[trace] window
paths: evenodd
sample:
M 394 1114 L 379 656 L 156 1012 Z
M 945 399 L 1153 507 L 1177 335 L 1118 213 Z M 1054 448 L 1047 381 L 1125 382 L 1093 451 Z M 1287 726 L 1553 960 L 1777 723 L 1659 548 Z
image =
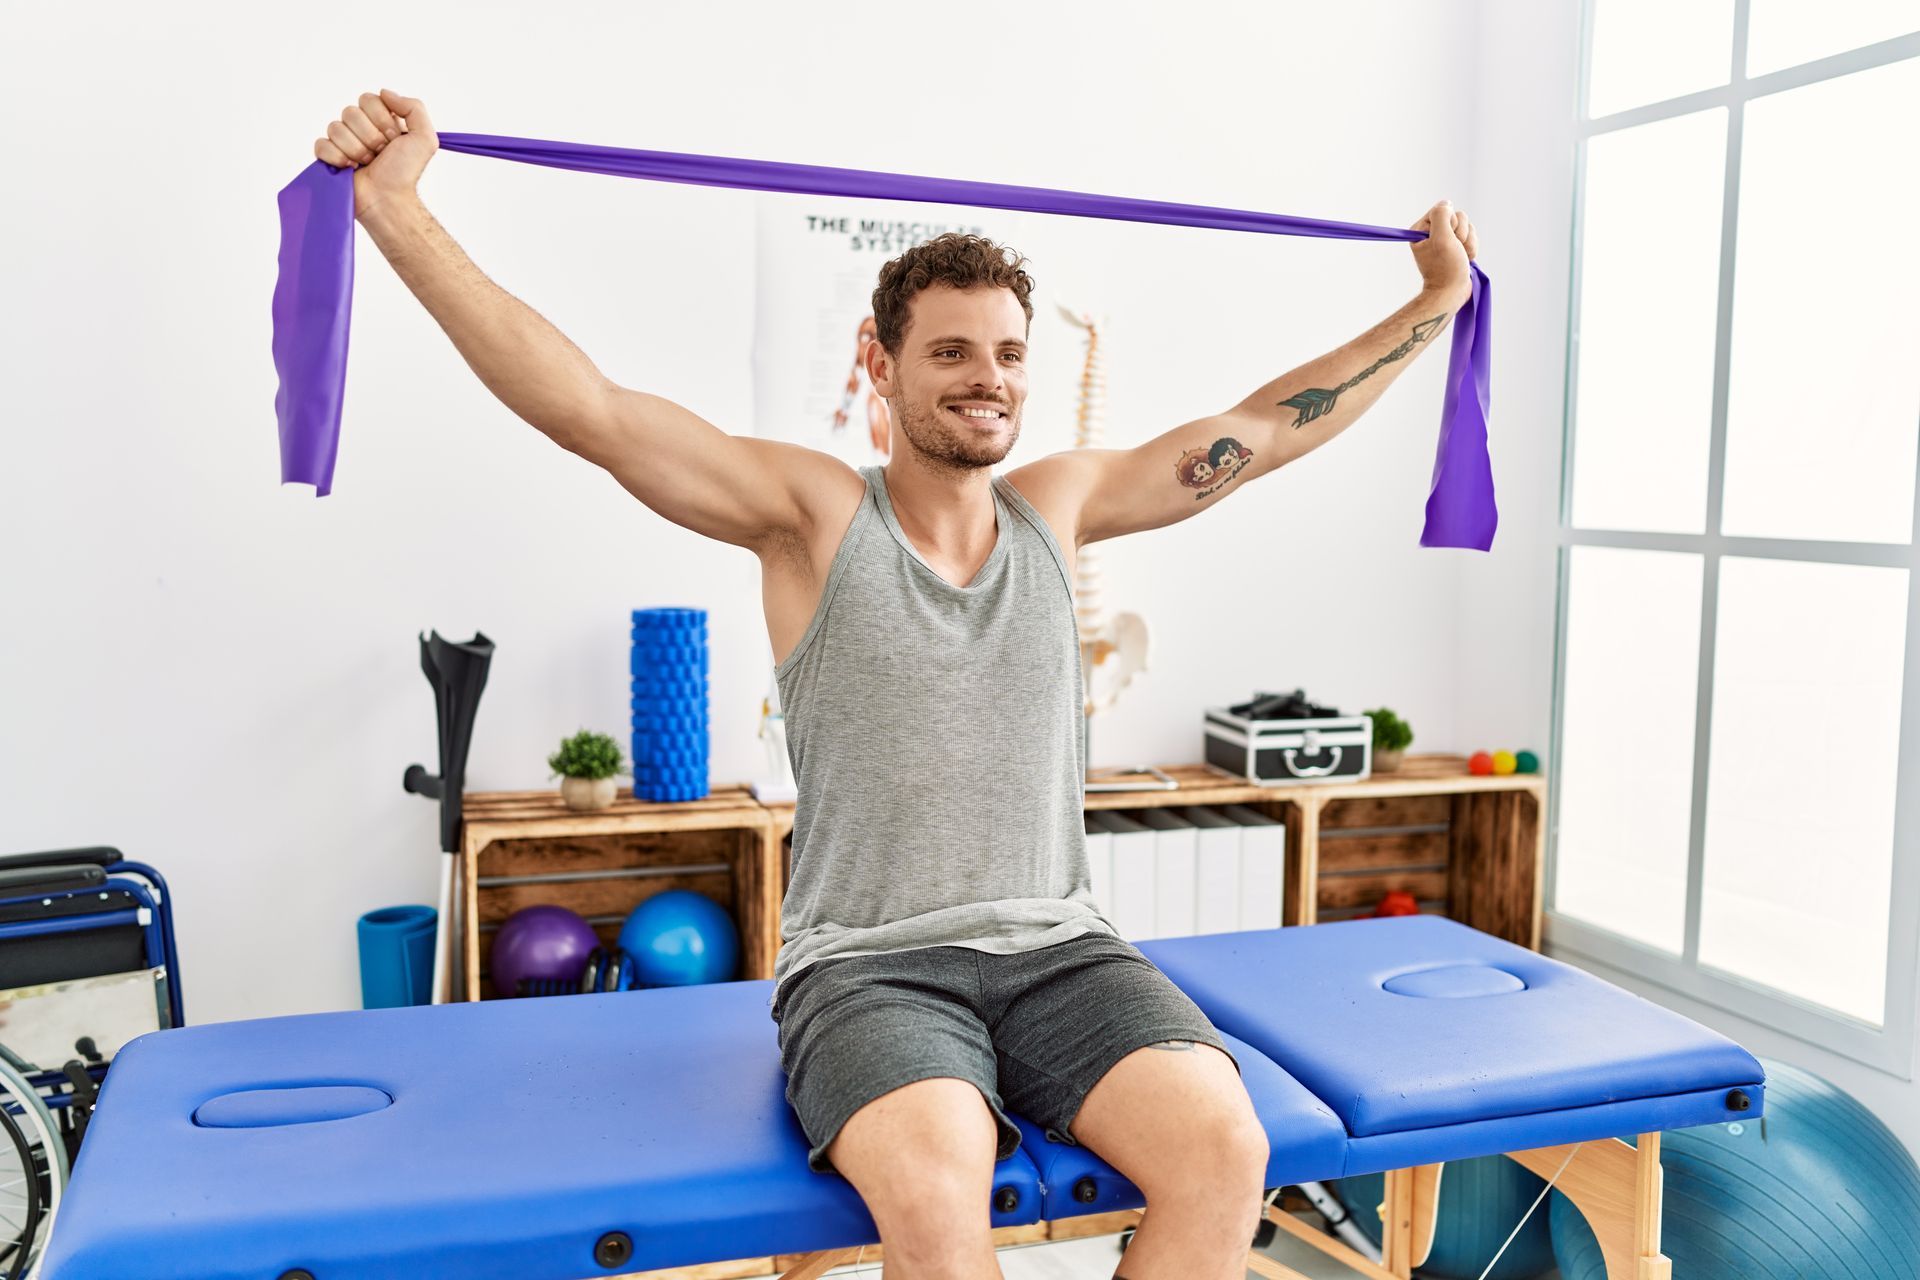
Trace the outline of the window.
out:
M 1903 1076 L 1912 1074 L 1920 895 L 1920 543 L 1915 524 L 1920 435 L 1920 260 L 1907 229 L 1920 194 L 1911 140 L 1920 112 L 1920 18 L 1910 0 L 1703 0 L 1677 7 L 1655 0 L 1587 0 L 1578 149 L 1556 671 L 1548 937 L 1554 949 L 1609 965 Z

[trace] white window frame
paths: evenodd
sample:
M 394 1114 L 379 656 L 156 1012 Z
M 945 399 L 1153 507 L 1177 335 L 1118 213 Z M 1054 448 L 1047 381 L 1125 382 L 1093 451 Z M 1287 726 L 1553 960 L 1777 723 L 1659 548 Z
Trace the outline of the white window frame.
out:
M 1721 86 L 1595 118 L 1587 116 L 1595 0 L 1583 0 L 1564 407 L 1546 900 L 1555 902 L 1563 747 L 1569 564 L 1573 548 L 1585 546 L 1692 553 L 1704 561 L 1683 951 L 1679 957 L 1551 909 L 1546 910 L 1545 941 L 1555 953 L 1590 960 L 1903 1078 L 1913 1079 L 1916 995 L 1920 993 L 1920 661 L 1920 499 L 1912 539 L 1905 545 L 1723 536 L 1720 532 L 1726 451 L 1726 419 L 1745 104 L 1765 96 L 1920 56 L 1920 31 L 1751 78 L 1746 75 L 1749 0 L 1735 0 L 1729 80 Z M 1896 787 L 1885 1010 L 1880 1028 L 1700 962 L 1699 944 L 1720 566 L 1726 556 L 1902 568 L 1910 575 Z M 1587 148 L 1591 138 L 1714 107 L 1726 108 L 1727 128 L 1705 534 L 1679 534 L 1575 528 L 1571 516 Z M 1820 228 L 1810 228 L 1808 254 L 1817 256 Z

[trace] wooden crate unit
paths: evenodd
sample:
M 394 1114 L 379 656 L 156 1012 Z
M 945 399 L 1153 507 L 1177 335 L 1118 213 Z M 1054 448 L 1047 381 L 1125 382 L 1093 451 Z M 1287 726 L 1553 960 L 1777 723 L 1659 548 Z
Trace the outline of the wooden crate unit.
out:
M 554 791 L 471 793 L 465 799 L 459 886 L 462 901 L 461 938 L 468 1000 L 492 997 L 484 963 L 494 930 L 516 909 L 542 903 L 567 907 L 588 919 L 604 944 L 612 945 L 631 909 L 655 893 L 677 888 L 703 893 L 730 911 L 740 936 L 742 978 L 770 978 L 778 942 L 779 883 L 772 874 L 777 846 L 770 843 L 768 815 L 743 786 L 724 786 L 700 801 L 659 803 L 636 800 L 624 790 L 611 808 L 582 814 L 567 809 Z
M 1294 925 L 1366 915 L 1390 889 L 1411 891 L 1424 911 L 1446 915 L 1534 950 L 1539 947 L 1543 880 L 1545 783 L 1540 775 L 1473 776 L 1463 756 L 1433 754 L 1405 757 L 1401 771 L 1351 783 L 1254 785 L 1204 764 L 1163 767 L 1181 786 L 1174 791 L 1094 792 L 1085 796 L 1085 808 L 1129 810 L 1173 806 L 1247 805 L 1284 823 L 1287 830 L 1284 924 Z
M 1322 807 L 1319 824 L 1317 920 L 1328 921 L 1368 915 L 1388 891 L 1410 892 L 1423 910 L 1445 915 L 1450 903 L 1449 869 L 1453 797 L 1441 795 L 1329 799 Z
M 1424 911 L 1444 914 L 1529 948 L 1539 947 L 1543 883 L 1545 783 L 1538 775 L 1470 776 L 1463 756 L 1407 756 L 1401 771 L 1350 784 L 1257 786 L 1203 764 L 1167 766 L 1179 790 L 1088 793 L 1087 809 L 1135 810 L 1171 806 L 1245 805 L 1270 815 L 1288 829 L 1284 923 L 1306 924 L 1367 914 L 1389 890 L 1410 891 Z M 678 803 L 638 802 L 626 791 L 611 809 L 584 814 L 567 811 L 554 791 L 472 793 L 466 799 L 459 881 L 462 942 L 469 999 L 484 995 L 484 955 L 493 930 L 515 909 L 542 902 L 568 906 L 593 921 L 604 942 L 612 942 L 626 913 L 651 894 L 675 887 L 702 892 L 730 910 L 740 931 L 743 978 L 770 978 L 779 946 L 780 907 L 790 876 L 793 805 L 760 805 L 742 785 L 718 787 L 703 800 Z

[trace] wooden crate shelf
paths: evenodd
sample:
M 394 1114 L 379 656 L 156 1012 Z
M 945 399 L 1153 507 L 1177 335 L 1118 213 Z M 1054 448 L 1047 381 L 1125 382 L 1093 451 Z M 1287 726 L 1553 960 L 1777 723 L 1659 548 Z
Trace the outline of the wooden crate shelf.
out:
M 490 997 L 483 962 L 492 933 L 511 912 L 539 902 L 565 906 L 587 917 L 604 944 L 614 943 L 627 913 L 652 894 L 676 888 L 698 891 L 726 907 L 739 929 L 742 978 L 769 978 L 779 943 L 777 853 L 768 813 L 742 785 L 717 787 L 701 801 L 662 803 L 637 800 L 625 789 L 611 808 L 585 813 L 567 810 L 556 791 L 469 793 L 463 803 L 462 854 L 457 870 L 466 999 Z
M 1448 916 L 1535 950 L 1540 942 L 1545 820 L 1545 779 L 1538 775 L 1474 776 L 1462 755 L 1428 754 L 1405 757 L 1401 770 L 1357 782 L 1257 785 L 1206 764 L 1162 766 L 1180 785 L 1173 791 L 1093 792 L 1085 797 L 1085 808 L 1130 810 L 1175 806 L 1245 805 L 1270 815 L 1287 827 L 1284 924 L 1307 924 L 1368 914 L 1389 889 L 1412 891 L 1424 911 Z
M 1258 786 L 1204 764 L 1166 766 L 1178 790 L 1088 793 L 1085 808 L 1130 810 L 1174 806 L 1248 805 L 1282 822 L 1288 830 L 1284 922 L 1306 924 L 1369 913 L 1389 889 L 1410 891 L 1425 911 L 1444 914 L 1533 949 L 1539 947 L 1546 783 L 1538 776 L 1472 777 L 1464 756 L 1407 756 L 1400 771 L 1353 783 Z M 493 930 L 515 909 L 541 902 L 569 906 L 593 922 L 604 943 L 612 943 L 627 912 L 653 893 L 678 887 L 706 894 L 731 912 L 740 932 L 743 978 L 770 978 L 779 946 L 780 907 L 789 876 L 794 805 L 762 805 L 741 785 L 725 785 L 698 801 L 662 804 L 637 800 L 626 790 L 611 808 L 590 813 L 568 811 L 555 791 L 472 793 L 465 798 L 462 855 L 457 871 L 467 998 L 485 997 L 484 955 Z

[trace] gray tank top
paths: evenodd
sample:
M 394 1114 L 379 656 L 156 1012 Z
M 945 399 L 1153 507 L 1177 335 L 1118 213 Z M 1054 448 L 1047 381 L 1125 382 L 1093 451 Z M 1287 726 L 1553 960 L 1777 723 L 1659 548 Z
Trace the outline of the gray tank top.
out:
M 783 901 L 775 979 L 782 981 L 815 960 L 952 944 L 1001 955 L 1049 946 L 1090 931 L 1118 936 L 1092 899 L 1083 821 L 1082 688 L 1077 625 L 1066 562 L 1046 522 L 1004 477 L 991 479 L 997 523 L 996 545 L 972 582 L 961 588 L 943 579 L 911 545 L 892 507 L 881 466 L 862 467 L 868 490 L 837 551 L 814 616 L 799 643 L 775 671 L 797 785 L 791 880 Z

